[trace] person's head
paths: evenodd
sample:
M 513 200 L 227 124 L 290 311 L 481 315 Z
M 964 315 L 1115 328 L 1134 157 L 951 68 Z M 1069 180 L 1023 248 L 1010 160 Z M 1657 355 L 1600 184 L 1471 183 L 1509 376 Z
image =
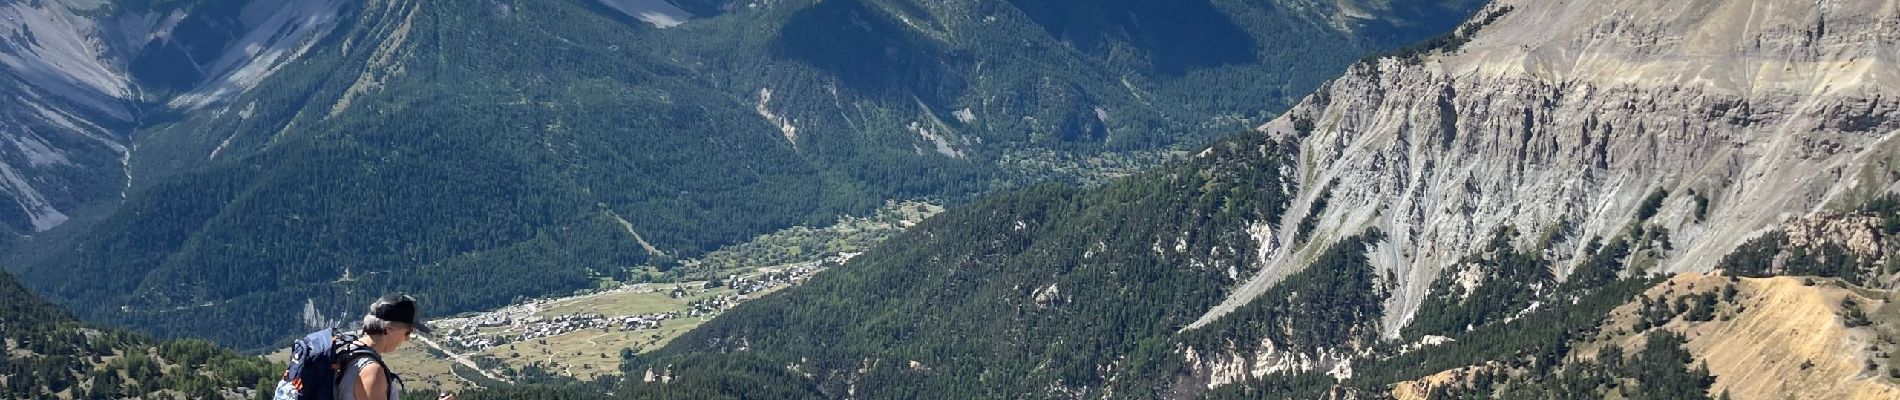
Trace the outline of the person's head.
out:
M 432 330 L 421 322 L 415 299 L 405 295 L 396 294 L 383 297 L 371 304 L 368 313 L 364 316 L 362 327 L 364 334 L 372 338 L 379 353 L 393 351 L 406 342 L 415 332 L 428 333 Z

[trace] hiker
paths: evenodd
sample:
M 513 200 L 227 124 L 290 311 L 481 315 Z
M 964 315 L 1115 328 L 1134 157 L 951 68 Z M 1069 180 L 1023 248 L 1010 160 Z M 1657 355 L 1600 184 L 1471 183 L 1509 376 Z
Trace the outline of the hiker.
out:
M 397 400 L 403 389 L 401 379 L 382 362 L 381 356 L 395 351 L 409 340 L 415 332 L 428 333 L 432 330 L 418 319 L 419 312 L 415 299 L 405 295 L 390 295 L 379 299 L 370 305 L 368 312 L 364 317 L 360 336 L 343 336 L 348 342 L 339 345 L 339 354 L 344 354 L 341 359 L 346 365 L 339 370 L 340 378 L 335 391 L 335 398 L 341 400 Z M 456 396 L 444 392 L 438 399 L 453 400 Z

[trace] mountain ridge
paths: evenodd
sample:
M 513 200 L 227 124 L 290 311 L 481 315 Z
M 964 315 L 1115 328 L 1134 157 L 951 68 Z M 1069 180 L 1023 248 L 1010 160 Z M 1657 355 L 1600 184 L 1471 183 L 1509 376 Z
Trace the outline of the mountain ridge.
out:
M 644 360 L 652 372 L 717 380 L 737 377 L 692 367 L 688 353 L 716 352 L 740 358 L 796 362 L 822 394 L 896 398 L 906 391 L 1009 397 L 1028 393 L 1072 397 L 1299 397 L 1380 387 L 1429 365 L 1485 360 L 1549 367 L 1569 354 L 1568 339 L 1596 333 L 1601 319 L 1667 274 L 1749 264 L 1754 275 L 1840 275 L 1861 282 L 1891 282 L 1883 251 L 1845 253 L 1887 241 L 1853 210 L 1892 202 L 1878 199 L 1897 181 L 1889 163 L 1894 128 L 1882 66 L 1895 43 L 1881 27 L 1900 22 L 1895 2 L 1871 1 L 1812 6 L 1796 1 L 1763 0 L 1751 2 L 1693 2 L 1654 7 L 1634 2 L 1498 2 L 1446 36 L 1356 65 L 1277 119 L 1169 167 L 1064 198 L 1045 210 L 1100 207 L 1107 214 L 1130 211 L 1071 199 L 1203 196 L 1135 219 L 1160 226 L 1102 246 L 1075 240 L 1114 225 L 1051 212 L 1038 223 L 1065 229 L 967 234 L 1038 251 L 977 263 L 910 258 L 932 250 L 881 248 L 781 295 L 795 300 L 749 302 Z M 1106 277 L 1086 287 L 1128 295 L 1127 310 L 1058 321 L 1126 327 L 1113 340 L 1048 332 L 1031 336 L 1059 345 L 1096 340 L 1137 346 L 1112 350 L 1118 361 L 1081 366 L 1057 350 L 1012 357 L 917 348 L 1012 348 L 1012 339 L 963 328 L 964 324 L 1031 332 L 1041 321 L 1010 313 L 924 307 L 957 296 L 880 291 L 885 284 L 931 293 L 949 286 L 1006 312 L 1102 306 L 1055 280 L 1073 276 Z M 980 204 L 919 226 L 922 236 L 973 226 L 1010 226 L 1023 205 Z M 1683 362 L 1657 371 L 1671 390 L 1707 391 L 1706 374 Z M 1180 286 L 1144 286 L 1121 260 L 1157 260 Z M 946 373 L 1037 377 L 1002 390 L 943 380 Z M 1243 196 L 1285 203 L 1236 220 L 1220 204 Z M 1242 161 L 1274 178 L 1229 189 L 1234 172 L 1207 166 Z M 935 286 L 936 275 L 1008 265 L 992 277 L 961 277 Z M 1654 360 L 1681 360 L 1681 347 L 1658 338 Z M 808 323 L 813 307 L 863 320 Z M 1804 241 L 1770 239 L 1737 251 L 1755 237 L 1782 229 Z M 948 255 L 968 245 L 901 240 Z M 1158 189 L 1189 176 L 1210 179 L 1194 188 Z M 1258 146 L 1285 157 L 1267 162 L 1242 149 Z M 1143 305 L 1154 296 L 1185 296 L 1167 306 Z M 1048 376 L 1034 365 L 1069 365 L 1059 377 Z M 971 369 L 971 356 L 996 367 Z M 1749 14 L 1750 9 L 1809 11 Z M 1698 71 L 1731 63 L 1739 69 Z
M 604 2 L 578 0 L 542 2 L 467 0 L 447 3 L 389 0 L 358 4 L 306 3 L 269 15 L 267 3 L 125 3 L 125 11 L 187 9 L 176 29 L 130 76 L 156 102 L 126 147 L 123 200 L 95 207 L 76 224 L 18 240 L 4 255 L 8 268 L 58 302 L 94 319 L 130 324 L 165 335 L 230 335 L 168 324 L 191 316 L 242 313 L 273 326 L 296 324 L 261 310 L 348 309 L 346 299 L 380 291 L 415 291 L 452 313 L 498 306 L 518 297 L 563 292 L 644 265 L 665 269 L 715 247 L 788 226 L 820 223 L 894 199 L 967 198 L 1051 176 L 1090 176 L 1088 166 L 1140 163 L 1220 132 L 1238 131 L 1365 52 L 1429 34 L 1438 16 L 1463 14 L 1474 3 L 1465 0 L 1383 8 L 1349 18 L 1352 31 L 1338 29 L 1336 5 L 1198 0 L 1191 9 L 1223 15 L 1260 50 L 1249 57 L 1186 64 L 1178 76 L 1156 72 L 1158 43 L 1197 32 L 1181 18 L 1133 21 L 1102 12 L 1065 13 L 1062 5 L 1040 20 L 1091 25 L 1101 53 L 1081 51 L 1008 2 L 972 1 L 921 4 L 895 0 L 765 2 L 741 8 L 675 3 L 695 16 L 672 26 L 629 17 Z M 214 50 L 247 42 L 250 27 L 283 27 L 280 45 L 242 54 L 255 62 L 223 74 L 195 73 Z M 1251 93 L 1219 82 L 1247 78 L 1281 90 Z M 266 338 L 247 332 L 218 340 L 243 347 L 261 346 Z M 105 285 L 72 281 L 68 270 L 111 279 Z M 1037 153 L 1084 159 L 1087 163 L 1045 163 Z M 202 82 L 161 91 L 162 78 Z M 1268 56 L 1274 52 L 1300 52 L 1307 60 Z M 507 284 L 531 274 L 548 278 Z
M 1332 191 L 1306 190 L 1279 226 L 1297 226 L 1317 197 L 1328 198 L 1312 235 L 1319 238 L 1351 233 L 1355 226 L 1372 225 L 1394 233 L 1399 249 L 1386 268 L 1399 271 L 1402 288 L 1391 307 L 1414 310 L 1430 278 L 1482 241 L 1480 233 L 1505 223 L 1527 231 L 1558 229 L 1571 239 L 1558 258 L 1575 260 L 1591 237 L 1610 237 L 1651 193 L 1665 193 L 1658 211 L 1682 250 L 1672 250 L 1663 271 L 1707 271 L 1721 255 L 1785 216 L 1813 213 L 1852 197 L 1866 198 L 1893 180 L 1893 172 L 1871 166 L 1892 154 L 1885 133 L 1897 127 L 1883 93 L 1893 91 L 1880 47 L 1893 45 L 1895 38 L 1842 32 L 1885 32 L 1877 27 L 1900 22 L 1900 4 L 1879 1 L 1842 4 L 1835 22 L 1813 7 L 1808 15 L 1764 14 L 1749 36 L 1704 33 L 1737 25 L 1719 17 L 1751 10 L 1750 4 L 1686 3 L 1642 11 L 1623 3 L 1494 4 L 1492 9 L 1512 8 L 1461 47 L 1439 56 L 1401 57 L 1356 67 L 1283 117 L 1260 128 L 1263 134 L 1304 138 L 1309 158 L 1302 163 L 1306 189 L 1325 181 Z M 1703 66 L 1732 61 L 1764 66 L 1764 85 L 1736 85 L 1752 73 L 1722 69 L 1699 80 Z M 1283 243 L 1288 252 L 1268 270 L 1296 268 L 1298 245 Z M 1744 40 L 1777 45 L 1764 50 L 1723 53 Z M 1247 299 L 1242 295 L 1207 313 L 1202 324 Z M 1402 327 L 1409 311 L 1388 316 L 1388 328 Z M 1693 215 L 1698 202 L 1707 206 L 1706 224 Z M 1251 286 L 1271 285 L 1273 274 L 1263 274 Z M 1835 182 L 1810 177 L 1838 172 L 1844 176 Z M 1652 60 L 1649 70 L 1619 59 Z M 1821 23 L 1835 27 L 1836 36 L 1819 35 Z M 1841 71 L 1834 59 L 1850 60 L 1858 66 Z M 1786 59 L 1791 73 L 1767 67 Z M 1779 2 L 1755 2 L 1770 7 L 1799 7 Z M 1709 10 L 1709 18 L 1680 9 Z M 1717 42 L 1690 44 L 1685 37 Z M 1723 56 L 1675 56 L 1707 52 Z M 1818 34 L 1812 43 L 1796 40 Z M 1704 127 L 1683 121 L 1709 121 Z

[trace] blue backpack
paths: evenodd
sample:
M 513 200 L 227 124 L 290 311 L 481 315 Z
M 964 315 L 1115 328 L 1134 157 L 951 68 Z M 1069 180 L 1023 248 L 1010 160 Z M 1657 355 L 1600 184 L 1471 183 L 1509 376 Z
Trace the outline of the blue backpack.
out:
M 335 387 L 341 382 L 343 366 L 361 357 L 368 357 L 380 364 L 382 360 L 374 351 L 364 346 L 354 344 L 354 338 L 337 335 L 334 329 L 325 329 L 306 336 L 293 343 L 290 364 L 283 377 L 276 386 L 273 400 L 328 400 L 336 398 Z

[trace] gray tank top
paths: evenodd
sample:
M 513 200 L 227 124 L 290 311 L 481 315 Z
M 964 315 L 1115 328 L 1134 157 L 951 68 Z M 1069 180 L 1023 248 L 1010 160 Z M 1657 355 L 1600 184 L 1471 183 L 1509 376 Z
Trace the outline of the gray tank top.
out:
M 360 372 L 362 368 L 377 361 L 369 357 L 363 357 L 355 360 L 341 372 L 342 378 L 336 389 L 336 400 L 358 400 L 355 395 L 354 388 L 360 384 Z M 399 396 L 402 391 L 402 380 L 393 373 L 388 373 L 390 380 L 388 388 L 388 400 L 399 400 Z M 388 372 L 388 366 L 384 364 L 384 370 Z

